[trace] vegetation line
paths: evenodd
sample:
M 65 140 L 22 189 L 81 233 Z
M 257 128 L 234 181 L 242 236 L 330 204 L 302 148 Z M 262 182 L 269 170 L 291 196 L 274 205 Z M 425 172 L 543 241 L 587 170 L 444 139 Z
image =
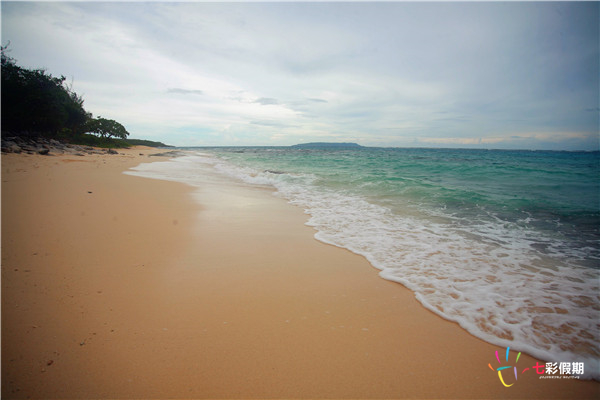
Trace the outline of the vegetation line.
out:
M 123 125 L 116 121 L 98 116 L 96 118 L 83 107 L 84 99 L 73 91 L 71 86 L 65 83 L 66 77 L 54 77 L 43 69 L 28 69 L 18 66 L 15 60 L 7 55 L 8 45 L 1 47 L 1 98 L 2 106 L 1 121 L 2 135 L 33 138 L 38 137 L 57 140 L 70 143 L 109 148 L 120 148 L 140 144 L 156 147 L 167 147 L 163 143 L 136 139 L 127 139 L 129 133 Z

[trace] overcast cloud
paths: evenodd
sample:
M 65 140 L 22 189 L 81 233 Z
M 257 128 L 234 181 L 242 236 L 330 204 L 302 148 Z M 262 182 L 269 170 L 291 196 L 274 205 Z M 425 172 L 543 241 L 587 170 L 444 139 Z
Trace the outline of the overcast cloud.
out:
M 598 150 L 599 143 L 599 6 L 598 2 L 572 3 L 216 3 L 2 3 L 2 43 L 10 42 L 11 55 L 24 67 L 44 67 L 53 75 L 73 78 L 73 89 L 85 98 L 85 108 L 96 116 L 115 119 L 124 124 L 133 137 L 157 140 L 176 145 L 286 145 L 311 141 L 354 141 L 364 145 Z

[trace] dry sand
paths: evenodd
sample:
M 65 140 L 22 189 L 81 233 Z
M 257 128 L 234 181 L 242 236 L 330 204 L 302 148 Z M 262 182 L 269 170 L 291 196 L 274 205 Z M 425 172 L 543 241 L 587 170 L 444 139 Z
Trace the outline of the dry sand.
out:
M 131 176 L 121 172 L 140 163 L 161 160 L 146 157 L 157 150 L 137 148 L 116 155 L 52 156 L 3 154 L 2 159 L 2 398 L 513 398 L 599 398 L 600 383 L 570 380 L 542 380 L 530 369 L 511 388 L 505 388 L 487 365 L 495 362 L 495 350 L 504 350 L 471 336 L 455 324 L 442 319 L 422 307 L 407 288 L 380 278 L 364 258 L 315 240 L 302 211 L 265 191 L 222 178 L 195 191 L 186 185 Z M 536 360 L 523 354 L 518 366 L 533 366 Z

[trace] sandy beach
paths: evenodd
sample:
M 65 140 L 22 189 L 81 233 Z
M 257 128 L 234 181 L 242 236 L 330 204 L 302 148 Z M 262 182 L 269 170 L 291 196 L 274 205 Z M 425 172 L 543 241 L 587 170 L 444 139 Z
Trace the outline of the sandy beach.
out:
M 510 398 L 557 398 L 590 399 L 600 397 L 600 383 L 570 379 L 540 379 L 532 369 L 522 374 L 512 387 L 504 387 L 487 363 L 495 363 L 495 352 L 506 350 L 487 343 L 425 309 L 408 289 L 380 278 L 376 270 L 360 255 L 316 241 L 313 229 L 304 225 L 308 215 L 265 189 L 250 186 L 215 175 L 212 183 L 198 189 L 179 183 L 155 180 L 122 174 L 139 163 L 160 161 L 159 157 L 147 157 L 161 150 L 138 147 L 107 156 L 2 154 L 2 398 Z M 533 366 L 538 360 L 523 354 L 518 365 Z

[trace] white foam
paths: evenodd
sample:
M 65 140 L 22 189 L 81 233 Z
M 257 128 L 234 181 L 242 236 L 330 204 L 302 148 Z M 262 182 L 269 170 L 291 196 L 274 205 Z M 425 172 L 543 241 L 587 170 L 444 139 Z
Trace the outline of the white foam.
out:
M 165 180 L 185 183 L 192 186 L 199 187 L 210 180 L 211 173 L 213 170 L 213 166 L 218 160 L 209 154 L 197 152 L 189 152 L 184 156 L 148 163 L 143 163 L 124 172 L 125 174 L 139 176 L 148 178 Z
M 201 165 L 214 167 L 218 171 L 248 183 L 275 186 L 278 195 L 303 208 L 310 217 L 307 223 L 318 231 L 314 236 L 320 241 L 348 249 L 367 258 L 372 265 L 379 269 L 382 278 L 400 283 L 415 292 L 415 296 L 424 306 L 442 317 L 455 322 L 474 335 L 493 344 L 526 352 L 543 360 L 555 362 L 585 362 L 587 378 L 600 379 L 598 334 L 600 327 L 598 271 L 559 262 L 550 267 L 547 262 L 531 252 L 526 230 L 506 230 L 499 224 L 478 224 L 478 232 L 470 232 L 454 224 L 442 223 L 428 215 L 404 215 L 361 198 L 314 185 L 316 177 L 309 175 L 275 174 L 234 165 L 206 154 L 177 158 L 169 163 L 145 164 L 135 168 L 135 174 L 196 184 L 204 179 Z

